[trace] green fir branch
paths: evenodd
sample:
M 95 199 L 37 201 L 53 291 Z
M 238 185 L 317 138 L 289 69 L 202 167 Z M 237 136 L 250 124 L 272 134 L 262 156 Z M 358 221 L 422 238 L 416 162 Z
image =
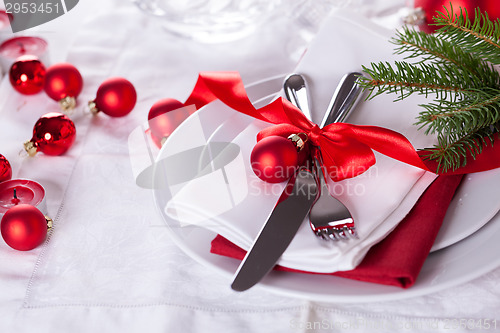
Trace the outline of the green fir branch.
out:
M 404 61 L 398 61 L 392 64 L 386 62 L 374 63 L 362 68 L 370 77 L 362 78 L 361 85 L 369 92 L 368 99 L 384 93 L 397 94 L 396 102 L 416 93 L 428 97 L 434 95 L 434 99 L 424 105 L 415 124 L 426 129 L 425 134 L 437 134 L 437 144 L 432 148 L 426 149 L 425 159 L 435 160 L 438 164 L 438 171 L 454 170 L 466 163 L 468 158 L 477 156 L 487 144 L 493 144 L 493 134 L 500 131 L 500 75 L 493 65 L 500 65 L 500 20 L 493 22 L 489 20 L 488 15 L 476 9 L 474 21 L 470 20 L 466 11 L 461 9 L 459 14 L 455 14 L 450 3 L 450 9 L 434 18 L 435 24 L 441 26 L 437 34 L 429 35 L 406 27 L 391 40 L 396 46 L 395 54 L 405 55 Z
M 463 136 L 454 135 L 446 136 L 438 136 L 438 144 L 431 148 L 422 149 L 426 152 L 422 157 L 427 160 L 432 160 L 437 162 L 437 171 L 440 172 L 453 171 L 461 167 L 466 165 L 468 161 L 468 157 L 475 159 L 477 155 L 481 153 L 486 146 L 493 143 L 493 134 L 500 129 L 498 125 L 483 128 L 479 128 Z
M 455 14 L 450 3 L 450 9 L 445 8 L 445 13 L 441 12 L 434 18 L 434 24 L 441 27 L 438 31 L 438 38 L 445 39 L 451 43 L 461 47 L 467 52 L 475 54 L 479 56 L 486 61 L 496 64 L 500 64 L 500 20 L 491 21 L 486 13 L 482 12 L 476 8 L 473 22 L 469 18 L 466 9 L 460 10 L 460 13 Z
M 440 133 L 441 134 L 448 134 L 452 132 L 464 134 L 477 128 L 485 127 L 496 124 L 500 121 L 500 90 L 494 89 L 475 90 L 464 99 L 459 101 L 455 101 L 443 100 L 425 105 L 421 106 L 426 110 L 421 112 L 416 123 L 420 128 L 427 127 L 426 134 Z
M 454 65 L 463 70 L 463 75 L 474 75 L 478 80 L 478 86 L 497 87 L 500 83 L 500 74 L 494 69 L 492 65 L 476 55 L 466 51 L 460 47 L 448 41 L 438 37 L 434 34 L 429 34 L 406 27 L 401 31 L 397 31 L 395 36 L 391 42 L 397 46 L 395 54 L 408 54 L 405 59 L 414 59 L 422 63 L 431 62 L 437 65 L 443 64 Z
M 427 96 L 434 93 L 436 99 L 445 100 L 449 98 L 458 99 L 462 98 L 471 93 L 476 86 L 481 86 L 480 81 L 477 77 L 471 76 L 464 76 L 460 68 L 452 65 L 443 64 L 439 66 L 424 63 L 412 64 L 405 62 L 397 61 L 392 65 L 386 62 L 372 63 L 370 68 L 363 66 L 363 71 L 369 74 L 370 78 L 362 78 L 360 83 L 362 87 L 369 91 L 369 99 L 373 98 L 383 93 L 394 93 L 400 96 L 395 101 L 401 100 L 415 93 Z

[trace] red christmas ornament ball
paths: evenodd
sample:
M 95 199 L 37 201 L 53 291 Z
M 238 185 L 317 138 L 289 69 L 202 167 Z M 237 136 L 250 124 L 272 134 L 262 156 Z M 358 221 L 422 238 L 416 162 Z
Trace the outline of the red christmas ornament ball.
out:
M 3 216 L 0 224 L 1 234 L 6 243 L 14 249 L 22 251 L 28 251 L 33 249 L 42 244 L 46 237 L 47 233 L 47 221 L 44 215 L 36 207 L 25 204 L 20 204 L 9 209 Z
M 37 94 L 43 90 L 46 71 L 45 67 L 41 61 L 37 57 L 31 56 L 22 56 L 13 63 L 9 71 L 9 78 L 12 85 L 15 90 L 22 94 L 28 95 Z
M 59 155 L 63 154 L 71 147 L 75 140 L 76 136 L 76 129 L 73 121 L 63 114 L 55 112 L 45 114 L 39 119 L 34 126 L 33 131 L 33 136 L 31 140 L 25 143 L 25 148 L 29 155 L 32 156 L 38 152 L 42 152 L 47 155 Z
M 98 88 L 95 99 L 89 103 L 91 110 L 94 113 L 102 112 L 112 117 L 121 117 L 126 115 L 131 112 L 135 105 L 137 100 L 137 96 L 136 91 L 131 82 L 123 78 L 116 77 L 105 80 Z
M 7 181 L 5 180 L 10 180 L 12 177 L 12 171 L 11 166 L 9 162 L 4 156 L 0 154 L 0 182 Z
M 434 22 L 433 17 L 437 16 L 438 12 L 447 13 L 443 7 L 450 9 L 450 2 L 453 7 L 453 11 L 458 14 L 460 12 L 460 8 L 467 10 L 469 19 L 474 20 L 474 10 L 479 7 L 481 11 L 486 12 L 491 20 L 497 20 L 500 16 L 500 1 L 482 0 L 414 0 L 414 8 L 422 8 L 425 12 L 425 22 L 418 26 L 421 30 L 428 33 L 432 33 L 440 27 L 436 26 L 428 25 Z
M 254 147 L 251 154 L 251 165 L 254 172 L 260 179 L 270 183 L 277 183 L 285 181 L 291 177 L 295 171 L 298 165 L 298 154 L 296 146 L 290 140 L 280 136 L 269 136 L 259 141 Z
M 158 146 L 161 146 L 163 140 L 169 136 L 189 115 L 189 111 L 186 109 L 182 109 L 182 111 L 176 112 L 170 112 L 172 111 L 184 108 L 185 105 L 179 101 L 171 98 L 166 98 L 156 102 L 151 108 L 148 115 L 148 122 L 152 137 L 155 142 Z
M 81 92 L 83 87 L 83 80 L 82 76 L 76 67 L 68 63 L 60 63 L 49 67 L 46 72 L 45 79 L 44 90 L 50 98 L 58 102 L 66 98 L 77 98 Z

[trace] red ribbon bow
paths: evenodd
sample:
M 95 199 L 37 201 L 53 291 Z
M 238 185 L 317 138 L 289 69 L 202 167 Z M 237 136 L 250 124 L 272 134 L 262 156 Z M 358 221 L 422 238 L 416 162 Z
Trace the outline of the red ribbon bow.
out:
M 375 164 L 375 156 L 373 150 L 400 161 L 427 171 L 436 170 L 435 163 L 428 161 L 424 162 L 420 156 L 426 152 L 417 153 L 414 147 L 402 134 L 385 128 L 374 126 L 363 126 L 344 123 L 336 123 L 320 128 L 306 118 L 300 110 L 287 101 L 281 98 L 259 109 L 255 108 L 249 100 L 240 76 L 237 72 L 204 72 L 199 74 L 198 80 L 191 94 L 184 104 L 187 105 L 194 104 L 199 108 L 214 100 L 218 99 L 233 109 L 239 112 L 275 125 L 262 130 L 258 135 L 257 140 L 272 135 L 286 136 L 296 133 L 306 133 L 310 141 L 314 146 L 319 147 L 323 161 L 333 180 L 337 181 L 359 175 Z M 466 166 L 445 174 L 459 174 L 483 171 L 500 167 L 500 150 L 497 145 L 490 145 L 480 154 Z

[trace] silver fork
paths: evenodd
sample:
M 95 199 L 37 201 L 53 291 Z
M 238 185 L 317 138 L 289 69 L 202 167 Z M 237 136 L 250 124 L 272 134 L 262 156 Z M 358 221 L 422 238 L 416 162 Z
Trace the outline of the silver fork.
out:
M 325 180 L 323 165 L 320 161 L 321 157 L 316 155 L 313 162 L 316 176 L 317 176 L 320 190 L 318 198 L 312 207 L 309 214 L 311 228 L 317 236 L 325 240 L 346 240 L 350 238 L 358 238 L 355 226 L 354 220 L 346 206 L 339 200 L 332 196 L 329 192 L 328 185 Z
M 314 233 L 319 237 L 325 240 L 347 240 L 350 238 L 358 238 L 353 218 L 345 205 L 337 199 L 330 195 L 328 186 L 325 180 L 324 169 L 320 154 L 316 154 L 313 158 L 314 170 L 320 186 L 320 193 L 309 214 L 310 220 L 310 225 Z M 354 107 L 357 102 L 362 90 L 358 83 L 358 77 L 362 75 L 361 73 L 349 73 L 343 77 L 339 85 L 332 98 L 326 114 L 321 123 L 321 127 L 336 122 L 343 121 Z M 293 104 L 299 108 L 304 105 L 308 106 L 307 92 L 304 78 L 298 74 L 291 74 L 285 81 L 284 87 L 286 96 Z M 301 94 L 293 94 L 294 90 L 300 90 Z M 294 86 L 298 82 L 300 86 Z

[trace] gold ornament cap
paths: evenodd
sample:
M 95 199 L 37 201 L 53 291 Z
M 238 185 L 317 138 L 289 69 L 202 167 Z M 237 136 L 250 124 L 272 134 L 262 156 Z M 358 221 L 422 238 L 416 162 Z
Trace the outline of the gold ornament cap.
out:
M 30 140 L 31 141 L 27 141 L 24 143 L 24 147 L 29 156 L 32 157 L 36 155 L 37 153 L 37 148 L 34 142 Z
M 76 106 L 76 101 L 75 97 L 69 96 L 67 96 L 59 101 L 60 108 L 65 112 L 67 112 L 73 110 Z
M 50 231 L 52 229 L 53 225 L 53 221 L 50 217 L 46 216 L 45 217 L 47 225 L 47 231 Z
M 100 111 L 97 107 L 96 102 L 95 104 L 95 100 L 93 100 L 88 102 L 88 106 L 90 110 L 90 111 L 93 115 L 97 115 Z
M 403 23 L 407 24 L 408 25 L 420 25 L 425 23 L 426 19 L 426 14 L 425 10 L 421 7 L 417 7 L 417 8 L 410 10 L 410 12 L 404 17 L 403 18 Z
M 300 133 L 296 134 L 292 134 L 287 138 L 293 142 L 297 149 L 297 151 L 301 151 L 304 147 L 308 139 L 307 134 L 303 133 Z

